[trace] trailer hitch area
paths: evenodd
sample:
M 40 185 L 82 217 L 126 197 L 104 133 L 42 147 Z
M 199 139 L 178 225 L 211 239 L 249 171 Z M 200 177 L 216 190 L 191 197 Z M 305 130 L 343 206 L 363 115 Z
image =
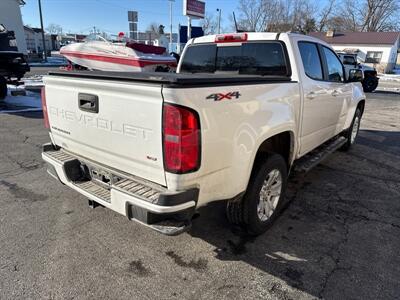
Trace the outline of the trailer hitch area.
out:
M 104 206 L 97 202 L 92 200 L 88 199 L 88 206 L 92 209 L 94 209 L 98 207 L 104 207 Z
M 95 166 L 89 165 L 76 159 L 69 161 L 64 164 L 64 168 L 68 179 L 74 182 L 78 182 L 91 181 L 105 188 L 110 189 L 112 182 L 118 181 L 120 179 L 116 176 L 113 176 L 109 171 L 101 169 Z
M 111 179 L 112 175 L 108 172 L 100 169 L 96 169 L 92 168 L 90 170 L 90 175 L 92 179 L 93 180 L 100 184 L 104 186 L 109 187 L 111 186 Z

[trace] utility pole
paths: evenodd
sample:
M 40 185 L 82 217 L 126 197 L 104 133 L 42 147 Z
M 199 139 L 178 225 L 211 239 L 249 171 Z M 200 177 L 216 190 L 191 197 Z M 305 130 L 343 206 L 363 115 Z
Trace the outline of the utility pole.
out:
M 41 5 L 41 0 L 38 0 L 39 11 L 40 15 L 40 19 L 42 34 L 43 47 L 44 53 L 44 61 L 47 62 L 47 54 L 46 45 L 44 29 L 43 24 L 42 10 Z
M 187 37 L 188 42 L 191 38 L 191 18 L 192 17 L 188 16 L 188 21 L 187 36 Z
M 217 7 L 217 12 L 219 12 L 218 21 L 218 34 L 220 34 L 220 28 L 221 18 L 221 14 L 222 10 L 218 8 Z
M 170 5 L 169 9 L 170 7 L 170 48 L 173 42 L 172 33 L 173 30 L 172 27 L 173 27 L 172 22 L 172 12 L 173 2 L 175 2 L 175 0 L 168 0 L 170 4 L 169 7 Z

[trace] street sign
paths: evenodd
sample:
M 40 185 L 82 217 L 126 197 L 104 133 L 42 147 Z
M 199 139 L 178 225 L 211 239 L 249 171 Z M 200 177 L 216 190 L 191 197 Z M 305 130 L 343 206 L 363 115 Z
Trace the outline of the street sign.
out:
M 138 39 L 138 12 L 136 11 L 128 11 L 129 30 L 129 38 L 132 39 Z
M 184 15 L 195 18 L 199 18 L 203 19 L 205 16 L 205 2 L 196 0 L 184 0 L 183 3 L 183 15 Z
M 128 11 L 128 21 L 131 22 L 138 22 L 138 12 L 136 11 Z
M 188 36 L 187 31 L 188 27 L 186 26 L 182 26 L 182 24 L 179 28 L 179 42 L 182 43 L 187 43 L 188 39 Z M 198 26 L 192 26 L 191 29 L 191 38 L 194 38 L 204 36 L 204 32 L 202 27 Z
M 129 31 L 138 31 L 138 28 L 137 23 L 129 23 Z

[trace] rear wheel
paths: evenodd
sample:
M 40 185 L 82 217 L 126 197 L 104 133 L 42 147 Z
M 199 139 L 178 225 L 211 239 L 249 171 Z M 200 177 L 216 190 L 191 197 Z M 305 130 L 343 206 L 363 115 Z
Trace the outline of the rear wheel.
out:
M 7 95 L 7 83 L 6 79 L 2 76 L 0 76 L 0 100 L 3 100 Z
M 355 142 L 358 135 L 359 130 L 360 126 L 362 113 L 361 112 L 360 108 L 357 108 L 351 125 L 344 135 L 347 139 L 347 141 L 341 148 L 341 150 L 346 151 L 350 149 L 351 147 Z
M 242 199 L 234 201 L 228 202 L 227 207 L 227 216 L 230 222 L 240 226 L 248 233 L 252 235 L 258 235 L 264 233 L 272 224 L 279 214 L 283 206 L 284 193 L 286 189 L 287 177 L 287 166 L 282 156 L 275 154 L 271 154 L 258 169 L 253 172 L 246 192 Z

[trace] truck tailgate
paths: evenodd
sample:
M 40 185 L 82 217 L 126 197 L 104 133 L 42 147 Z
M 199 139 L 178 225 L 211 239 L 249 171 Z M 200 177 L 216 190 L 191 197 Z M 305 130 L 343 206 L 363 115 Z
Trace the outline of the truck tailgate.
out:
M 44 80 L 48 113 L 51 133 L 55 144 L 71 152 L 105 165 L 154 182 L 162 185 L 166 185 L 163 165 L 162 146 L 162 103 L 161 84 L 147 84 L 132 82 L 123 82 L 109 81 L 102 79 L 95 79 L 46 76 Z

